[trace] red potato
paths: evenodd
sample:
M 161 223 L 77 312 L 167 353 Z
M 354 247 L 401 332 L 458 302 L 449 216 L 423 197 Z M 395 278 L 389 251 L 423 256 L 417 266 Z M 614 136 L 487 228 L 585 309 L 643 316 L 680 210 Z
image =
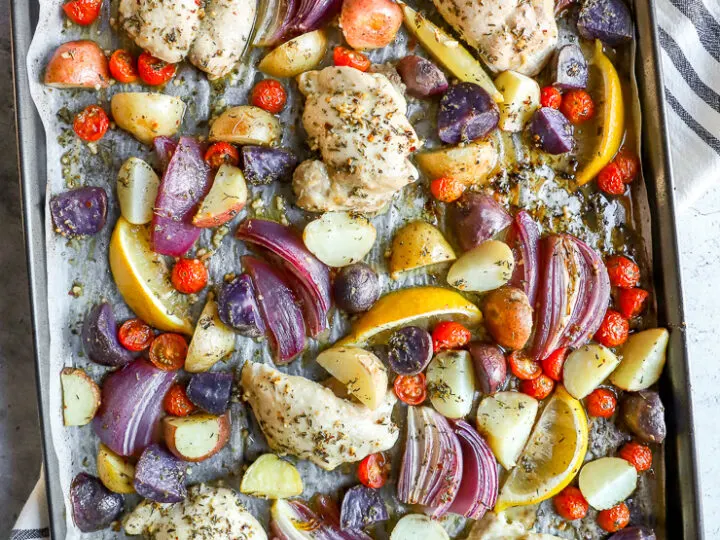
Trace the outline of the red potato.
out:
M 165 442 L 170 452 L 180 459 L 189 462 L 198 462 L 203 461 L 211 457 L 221 450 L 229 440 L 231 423 L 230 412 L 226 413 L 220 416 L 216 416 L 208 414 L 199 414 L 183 417 L 166 417 L 163 421 L 163 429 Z
M 110 76 L 107 59 L 98 44 L 89 40 L 82 40 L 65 43 L 59 46 L 56 50 L 46 68 L 44 84 L 58 88 L 80 88 L 95 89 L 108 87 Z
M 202 228 L 218 227 L 233 219 L 242 210 L 246 203 L 248 192 L 244 176 L 240 169 L 231 165 L 223 164 L 216 173 L 211 189 L 208 194 L 203 200 L 197 213 L 193 219 L 193 225 Z
M 402 23 L 403 17 L 401 8 L 395 3 L 390 0 L 344 0 L 340 17 L 340 23 L 345 39 L 350 46 L 356 49 L 373 49 L 385 47 L 393 41 Z

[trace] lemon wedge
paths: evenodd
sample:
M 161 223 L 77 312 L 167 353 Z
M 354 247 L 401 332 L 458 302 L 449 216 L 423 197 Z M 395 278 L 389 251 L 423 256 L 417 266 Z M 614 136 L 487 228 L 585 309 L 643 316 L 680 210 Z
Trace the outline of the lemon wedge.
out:
M 114 280 L 125 301 L 138 317 L 160 330 L 192 334 L 193 326 L 189 319 L 189 306 L 186 298 L 174 289 L 169 278 L 169 271 L 165 259 L 151 250 L 149 230 L 147 226 L 132 225 L 121 216 L 117 222 L 109 245 L 109 261 Z
M 511 507 L 535 504 L 554 496 L 569 484 L 581 468 L 588 446 L 588 427 L 586 415 L 581 403 L 568 394 L 564 387 L 559 386 L 546 406 L 534 428 L 516 467 L 512 469 L 502 489 L 494 510 L 498 513 Z
M 389 293 L 381 298 L 356 322 L 351 333 L 335 345 L 358 345 L 366 343 L 372 338 L 379 339 L 383 335 L 401 326 L 414 325 L 430 327 L 435 321 L 451 319 L 470 326 L 479 324 L 483 317 L 477 306 L 455 291 L 438 287 L 426 286 L 404 289 Z

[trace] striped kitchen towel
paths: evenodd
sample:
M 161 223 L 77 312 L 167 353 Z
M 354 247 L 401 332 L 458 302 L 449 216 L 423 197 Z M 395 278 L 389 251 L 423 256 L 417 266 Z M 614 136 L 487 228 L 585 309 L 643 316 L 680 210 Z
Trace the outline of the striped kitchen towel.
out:
M 10 540 L 28 540 L 49 539 L 50 535 L 44 469 L 42 469 L 38 480 L 33 490 L 23 508 L 10 535 Z

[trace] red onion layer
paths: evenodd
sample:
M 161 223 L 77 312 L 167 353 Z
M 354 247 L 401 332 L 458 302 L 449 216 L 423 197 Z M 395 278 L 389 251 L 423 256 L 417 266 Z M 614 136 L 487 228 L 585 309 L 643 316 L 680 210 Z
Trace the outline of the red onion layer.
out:
M 539 255 L 540 233 L 537 225 L 526 211 L 520 211 L 515 217 L 509 235 L 508 242 L 513 248 L 515 259 L 515 265 L 512 277 L 509 284 L 525 291 L 531 306 L 535 306 L 539 281 Z

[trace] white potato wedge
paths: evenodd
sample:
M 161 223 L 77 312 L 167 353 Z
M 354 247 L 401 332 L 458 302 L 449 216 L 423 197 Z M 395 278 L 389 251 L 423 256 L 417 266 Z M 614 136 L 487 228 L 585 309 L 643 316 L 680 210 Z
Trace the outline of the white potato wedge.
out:
M 619 360 L 613 352 L 602 345 L 591 343 L 573 351 L 567 358 L 563 368 L 563 382 L 568 393 L 577 399 L 583 399 L 599 386 L 613 371 L 619 365 Z
M 275 77 L 293 77 L 317 67 L 324 57 L 327 49 L 327 38 L 323 30 L 316 30 L 296 37 L 274 49 L 263 58 L 258 65 L 258 69 L 268 75 Z
M 222 322 L 219 317 L 217 303 L 214 299 L 209 298 L 202 312 L 194 331 L 185 361 L 185 370 L 192 373 L 203 372 L 208 370 L 216 363 L 228 355 L 234 350 L 235 338 L 235 333 Z
M 415 221 L 406 225 L 396 232 L 393 238 L 389 266 L 392 278 L 396 279 L 404 272 L 423 267 L 456 260 L 455 252 L 439 230 L 425 221 Z
M 303 491 L 303 483 L 299 472 L 295 466 L 273 454 L 264 454 L 257 458 L 249 467 L 244 474 L 240 486 L 240 491 L 244 494 L 267 499 L 285 499 L 301 495 Z
M 425 175 L 431 179 L 446 177 L 453 178 L 468 186 L 486 184 L 490 174 L 496 168 L 499 156 L 496 142 L 492 138 L 488 138 L 468 144 L 419 153 L 414 157 Z
M 426 539 L 439 540 L 450 540 L 450 537 L 443 527 L 436 521 L 425 515 L 419 514 L 408 514 L 401 518 L 395 526 L 390 536 L 390 540 L 422 540 Z
M 108 66 L 108 62 L 102 50 L 98 44 L 89 40 L 81 40 L 62 44 L 57 48 L 47 66 L 44 79 L 44 84 L 57 88 L 80 88 L 96 90 L 102 88 L 107 88 L 111 79 Z
M 535 110 L 540 107 L 540 86 L 534 79 L 514 71 L 508 70 L 498 75 L 495 80 L 495 85 L 503 95 L 503 102 L 499 105 L 500 111 L 499 128 L 504 131 L 513 132 L 521 131 L 532 116 Z
M 612 457 L 604 457 L 585 464 L 579 474 L 579 488 L 587 501 L 595 510 L 605 510 L 611 508 L 631 495 L 636 488 L 637 480 L 637 471 L 634 466 L 624 459 Z
M 65 426 L 82 426 L 88 424 L 94 417 L 101 403 L 101 393 L 98 386 L 82 369 L 66 367 L 61 372 L 61 382 L 63 401 L 63 420 Z
M 246 182 L 242 171 L 237 167 L 227 164 L 222 164 L 216 174 L 210 192 L 203 200 L 197 213 L 193 219 L 193 225 L 202 228 L 208 228 L 221 226 L 234 218 L 244 207 L 247 201 L 248 192 Z
M 665 364 L 667 347 L 669 339 L 669 332 L 663 328 L 655 328 L 646 330 L 630 335 L 620 351 L 621 360 L 619 366 L 610 376 L 610 382 L 621 389 L 628 391 L 637 391 L 647 389 L 659 380 Z
M 130 224 L 141 225 L 149 223 L 152 219 L 154 206 L 160 183 L 160 179 L 150 165 L 136 157 L 130 157 L 123 164 L 118 173 L 116 187 L 121 214 Z
M 484 292 L 496 289 L 506 284 L 512 276 L 514 265 L 514 256 L 508 245 L 500 241 L 488 240 L 463 254 L 450 268 L 446 279 L 450 285 L 465 292 Z
M 468 351 L 443 351 L 435 356 L 431 361 L 426 371 L 427 391 L 433 407 L 441 414 L 449 418 L 461 418 L 470 413 L 475 391 L 475 377 L 472 359 Z
M 310 252 L 327 265 L 333 267 L 343 267 L 362 260 L 371 250 L 376 240 L 376 229 L 365 217 L 347 212 L 327 212 L 317 219 L 309 223 L 303 231 L 303 241 Z
M 530 396 L 520 392 L 507 391 L 497 393 L 482 400 L 478 407 L 476 418 L 477 429 L 485 438 L 498 461 L 506 470 L 512 469 L 516 464 L 528 440 L 535 422 L 539 406 L 538 401 Z
M 347 391 L 370 409 L 375 410 L 384 402 L 388 386 L 388 378 L 387 371 L 382 361 L 372 353 L 361 348 L 349 347 L 336 347 L 325 350 L 315 360 L 334 377 L 347 386 Z
M 209 136 L 211 141 L 222 141 L 245 146 L 249 144 L 270 146 L 279 141 L 282 134 L 281 127 L 277 118 L 268 112 L 258 107 L 252 106 L 236 106 L 225 111 L 214 121 L 211 127 Z
M 163 429 L 165 442 L 169 450 L 180 459 L 191 462 L 198 462 L 203 461 L 211 457 L 221 450 L 229 440 L 231 423 L 229 411 L 220 416 L 216 416 L 208 414 L 196 414 L 184 417 L 174 417 L 168 416 L 163 419 Z
M 160 93 L 132 92 L 115 94 L 111 101 L 111 108 L 114 121 L 121 128 L 130 133 L 142 143 L 151 144 L 154 138 L 160 136 L 172 136 L 176 134 L 181 126 L 186 109 L 186 105 L 180 98 Z
M 127 494 L 135 492 L 134 485 L 135 467 L 127 458 L 117 455 L 104 444 L 100 443 L 97 458 L 97 466 L 98 476 L 107 489 L 116 493 Z

